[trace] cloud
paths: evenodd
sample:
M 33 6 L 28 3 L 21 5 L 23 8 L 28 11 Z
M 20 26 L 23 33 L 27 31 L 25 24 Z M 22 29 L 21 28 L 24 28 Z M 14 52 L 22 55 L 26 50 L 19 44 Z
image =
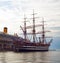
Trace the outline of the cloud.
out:
M 51 0 L 54 2 L 60 2 L 60 0 Z
M 60 27 L 56 26 L 58 27 L 50 27 L 50 29 L 56 30 L 60 30 Z
M 11 1 L 0 1 L 0 6 L 6 6 L 11 4 Z
M 60 2 L 60 0 L 44 0 L 47 1 L 49 3 L 55 3 Z
M 22 20 L 21 19 L 23 18 L 24 12 L 26 14 L 32 14 L 32 9 L 36 9 L 35 10 L 37 13 L 40 12 L 39 16 L 42 17 L 46 18 L 45 19 L 45 21 L 49 22 L 47 23 L 49 28 L 50 25 L 52 27 L 56 27 L 56 30 L 59 29 L 60 23 L 60 0 L 0 0 L 0 26 L 1 24 L 0 28 L 3 27 L 7 25 L 10 29 L 11 30 L 12 27 L 12 32 L 17 30 L 15 29 L 20 27 L 17 26 L 21 25 Z M 29 17 L 28 15 L 26 16 Z M 11 28 L 10 27 L 11 24 Z M 55 28 L 51 28 L 53 29 Z

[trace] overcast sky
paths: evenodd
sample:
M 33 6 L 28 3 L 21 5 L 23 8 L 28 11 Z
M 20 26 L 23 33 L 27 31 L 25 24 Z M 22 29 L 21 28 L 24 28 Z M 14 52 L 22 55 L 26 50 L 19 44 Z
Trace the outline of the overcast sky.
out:
M 0 31 L 4 31 L 3 30 L 4 27 L 8 27 L 8 33 L 12 34 L 15 33 L 19 33 L 20 32 L 20 28 L 19 28 L 21 24 L 22 26 L 23 21 L 22 23 L 24 16 L 25 13 L 27 18 L 29 14 L 32 14 L 33 8 L 35 12 L 39 14 L 36 16 L 43 17 L 45 18 L 43 19 L 47 22 L 48 26 L 47 24 L 48 29 L 52 31 L 52 35 L 55 36 L 60 36 L 59 33 L 60 35 L 60 0 L 0 0 Z

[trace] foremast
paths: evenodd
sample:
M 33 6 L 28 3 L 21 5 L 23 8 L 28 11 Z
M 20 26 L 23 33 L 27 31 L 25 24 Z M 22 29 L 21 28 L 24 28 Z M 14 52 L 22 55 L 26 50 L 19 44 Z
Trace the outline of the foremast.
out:
M 24 27 L 20 26 L 21 30 L 22 29 L 24 35 L 24 39 L 26 43 L 27 35 L 26 24 L 26 18 L 24 14 Z
M 26 37 L 27 33 L 26 28 L 26 18 L 24 14 L 24 38 L 26 42 Z

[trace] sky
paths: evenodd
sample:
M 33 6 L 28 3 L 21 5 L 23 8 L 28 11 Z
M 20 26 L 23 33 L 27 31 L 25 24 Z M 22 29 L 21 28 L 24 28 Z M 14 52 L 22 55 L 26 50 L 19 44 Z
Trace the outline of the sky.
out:
M 28 19 L 29 18 L 30 18 L 32 14 L 34 8 L 34 12 L 37 13 L 37 17 L 41 17 L 39 18 L 44 17 L 44 21 L 45 20 L 47 25 L 46 25 L 48 30 L 51 30 L 51 34 L 49 33 L 51 36 L 56 37 L 60 37 L 60 0 L 0 0 L 0 31 L 3 32 L 3 28 L 6 27 L 8 28 L 8 33 L 11 34 L 18 33 L 19 34 L 21 32 L 20 25 L 23 25 L 24 18 L 23 20 L 24 16 L 24 13 Z M 37 21 L 39 24 L 41 20 L 38 19 Z M 29 20 L 28 20 L 28 21 L 32 22 Z

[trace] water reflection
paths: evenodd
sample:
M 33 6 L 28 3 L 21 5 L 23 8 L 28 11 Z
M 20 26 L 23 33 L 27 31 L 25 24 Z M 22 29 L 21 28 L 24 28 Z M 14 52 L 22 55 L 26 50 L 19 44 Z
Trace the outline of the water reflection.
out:
M 5 57 L 5 53 L 3 52 L 4 53 L 0 53 L 0 63 L 6 63 Z
M 51 51 L 49 52 L 26 52 L 22 53 L 21 51 L 21 53 L 7 52 L 0 52 L 0 63 L 60 63 L 60 58 L 59 60 L 60 56 L 60 52 L 53 51 L 55 52 Z

